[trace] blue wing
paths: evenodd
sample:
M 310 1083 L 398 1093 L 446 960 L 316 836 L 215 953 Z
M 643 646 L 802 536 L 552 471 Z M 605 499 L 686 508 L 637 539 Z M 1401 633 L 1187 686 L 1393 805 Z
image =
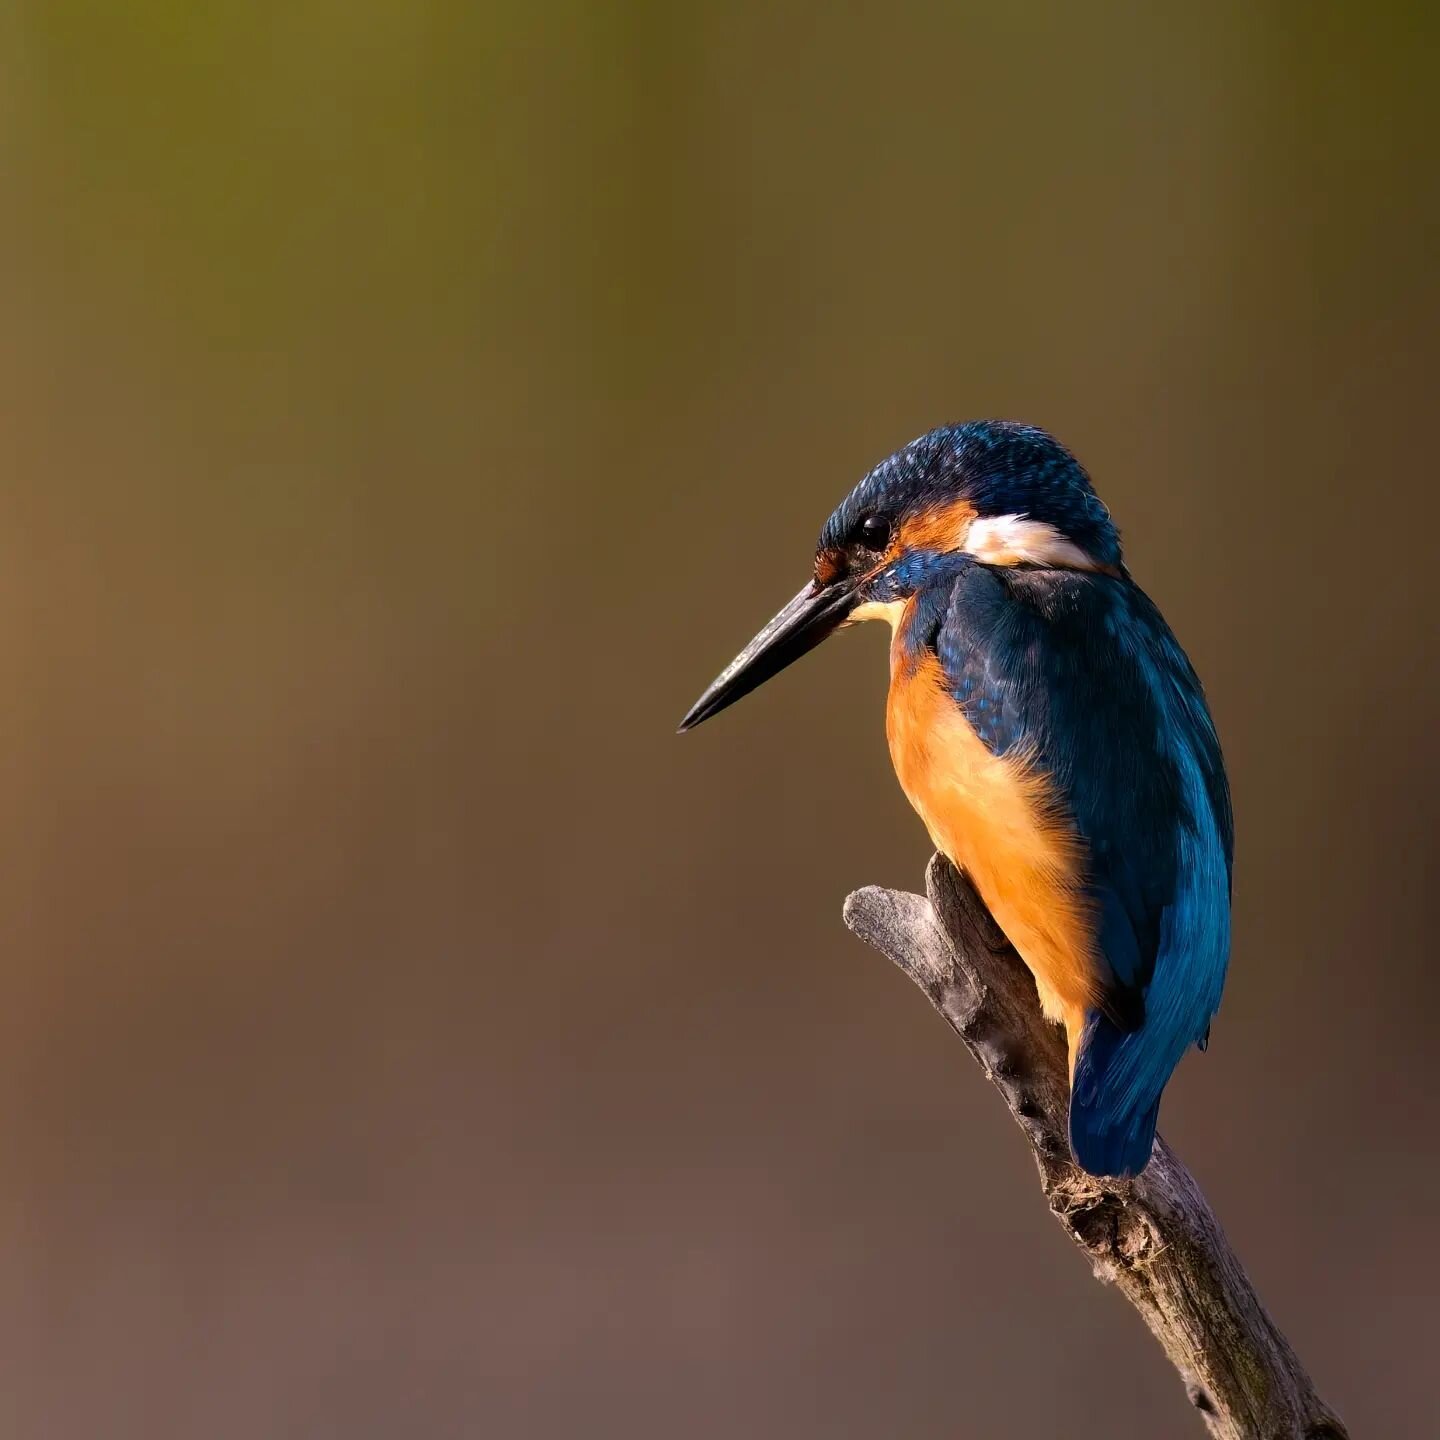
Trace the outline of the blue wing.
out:
M 1021 750 L 1048 774 L 1087 848 L 1086 886 L 1097 916 L 1097 941 L 1111 974 L 1105 1005 L 1089 1019 L 1074 1078 L 1070 1132 L 1078 1159 L 1096 1173 L 1131 1173 L 1148 1158 L 1160 1093 L 1186 1048 L 1203 1041 L 1220 997 L 1228 955 L 1233 822 L 1220 748 L 1197 677 L 1156 607 L 1127 579 L 1057 570 L 994 569 L 971 562 L 960 565 L 947 583 L 922 591 L 912 637 L 937 653 L 955 699 L 980 737 L 996 755 Z

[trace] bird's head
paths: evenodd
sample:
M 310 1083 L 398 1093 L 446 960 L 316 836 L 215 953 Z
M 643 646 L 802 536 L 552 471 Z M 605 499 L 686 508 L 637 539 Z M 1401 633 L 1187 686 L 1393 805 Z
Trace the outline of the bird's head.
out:
M 1117 575 L 1123 573 L 1119 535 L 1079 462 L 1047 432 L 1013 422 L 977 421 L 934 430 L 916 439 L 870 471 L 831 514 L 820 533 L 811 581 L 766 625 L 703 694 L 680 724 L 682 733 L 711 717 L 780 671 L 847 622 L 872 618 L 894 619 L 915 591 L 962 555 L 988 565 L 1071 569 Z

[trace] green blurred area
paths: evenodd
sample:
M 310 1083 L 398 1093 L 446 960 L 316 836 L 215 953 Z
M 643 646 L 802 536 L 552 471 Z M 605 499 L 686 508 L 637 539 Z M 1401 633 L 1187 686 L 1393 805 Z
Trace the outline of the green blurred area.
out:
M 45 2 L 0 14 L 0 425 L 10 446 L 0 504 L 0 976 L 0 1338 L 12 1358 L 0 1428 L 17 1435 L 782 1435 L 1150 1436 L 1186 1424 L 1172 1375 L 1064 1250 L 993 1100 L 903 986 L 840 931 L 839 898 L 865 881 L 917 885 L 926 847 L 887 770 L 879 641 L 844 639 L 684 743 L 669 732 L 701 687 L 799 581 L 823 516 L 869 464 L 937 422 L 995 414 L 1046 424 L 1080 453 L 1125 531 L 1131 568 L 1163 606 L 1207 682 L 1233 774 L 1239 823 L 1235 969 L 1211 1055 L 1184 1066 L 1165 1113 L 1281 1322 L 1357 1434 L 1426 1434 L 1425 1293 L 1436 1116 L 1428 903 L 1437 696 L 1428 539 L 1437 521 L 1430 419 L 1437 371 L 1435 11 L 1418 6 L 456 5 Z

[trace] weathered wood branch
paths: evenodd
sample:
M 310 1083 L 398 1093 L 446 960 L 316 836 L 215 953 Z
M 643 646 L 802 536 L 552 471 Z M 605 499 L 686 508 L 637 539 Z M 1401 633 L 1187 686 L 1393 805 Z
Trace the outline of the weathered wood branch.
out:
M 935 856 L 927 874 L 928 898 L 871 886 L 850 896 L 844 909 L 848 928 L 894 961 L 923 991 L 958 1034 L 1001 1094 L 1034 1151 L 1048 1206 L 1091 1263 L 1098 1279 L 1116 1285 L 1142 1316 L 1182 1378 L 1190 1401 L 1220 1440 L 1349 1440 L 1342 1421 L 1323 1403 L 1289 1344 L 1265 1310 L 1195 1180 L 1162 1138 L 1143 1174 L 1131 1181 L 1100 1180 L 1073 1164 L 1066 1139 L 1067 1065 L 1062 1033 L 1042 1019 L 1032 978 L 968 882 L 943 857 Z

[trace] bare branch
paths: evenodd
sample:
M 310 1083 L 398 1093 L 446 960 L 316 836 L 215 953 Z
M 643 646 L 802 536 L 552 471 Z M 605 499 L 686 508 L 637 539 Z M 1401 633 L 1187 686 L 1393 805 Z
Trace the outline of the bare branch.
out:
M 1066 1139 L 1067 1065 L 1062 1032 L 1042 1019 L 1032 979 L 967 880 L 938 855 L 927 871 L 928 898 L 869 886 L 847 899 L 844 919 L 851 930 L 890 958 L 921 988 L 962 1039 L 1001 1094 L 1034 1151 L 1047 1204 L 1104 1282 L 1116 1285 L 1140 1313 L 1185 1383 L 1187 1396 L 1219 1440 L 1349 1440 L 1344 1424 L 1320 1399 L 1291 1347 L 1266 1312 L 1202 1193 L 1174 1152 L 1159 1137 L 1147 1169 L 1133 1181 L 1097 1180 L 1073 1164 Z

